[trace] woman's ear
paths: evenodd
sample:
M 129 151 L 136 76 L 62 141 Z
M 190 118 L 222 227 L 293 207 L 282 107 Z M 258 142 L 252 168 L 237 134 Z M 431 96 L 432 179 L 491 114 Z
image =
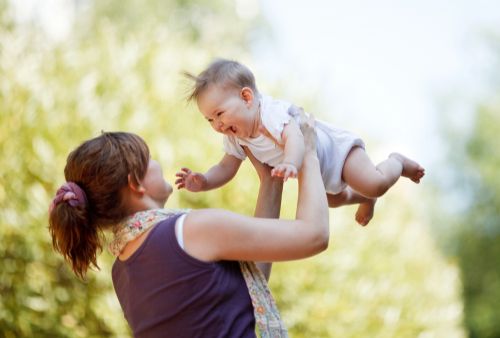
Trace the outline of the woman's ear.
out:
M 130 174 L 129 173 L 127 177 L 128 179 L 128 186 L 131 190 L 132 191 L 137 193 L 144 194 L 145 190 L 145 188 Z
M 254 99 L 254 93 L 252 89 L 248 87 L 244 87 L 243 89 L 242 87 L 240 94 L 241 98 L 245 101 L 246 104 L 249 108 L 252 104 Z

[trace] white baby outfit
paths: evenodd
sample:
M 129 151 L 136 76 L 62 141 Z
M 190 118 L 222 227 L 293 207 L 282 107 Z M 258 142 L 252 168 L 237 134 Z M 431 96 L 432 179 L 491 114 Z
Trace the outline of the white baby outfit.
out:
M 282 134 L 285 125 L 293 118 L 298 122 L 299 116 L 293 116 L 288 111 L 292 104 L 282 100 L 276 100 L 269 96 L 262 95 L 260 98 L 262 123 L 276 141 L 278 145 L 271 139 L 261 134 L 257 138 L 241 139 L 234 136 L 224 135 L 223 139 L 224 151 L 228 154 L 243 160 L 247 157 L 242 147 L 246 145 L 252 153 L 260 162 L 265 163 L 273 167 L 282 162 L 284 157 Z M 350 132 L 337 128 L 319 120 L 315 120 L 315 126 L 317 137 L 317 151 L 323 181 L 327 192 L 333 194 L 338 194 L 346 187 L 346 183 L 342 179 L 342 169 L 346 158 L 352 148 L 356 146 L 364 148 L 364 142 L 358 137 Z

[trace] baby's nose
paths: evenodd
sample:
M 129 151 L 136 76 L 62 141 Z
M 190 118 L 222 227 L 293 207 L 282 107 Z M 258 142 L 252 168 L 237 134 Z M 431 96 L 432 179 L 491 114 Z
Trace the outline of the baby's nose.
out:
M 224 128 L 224 125 L 222 121 L 217 121 L 216 123 L 216 127 L 219 132 L 222 132 Z

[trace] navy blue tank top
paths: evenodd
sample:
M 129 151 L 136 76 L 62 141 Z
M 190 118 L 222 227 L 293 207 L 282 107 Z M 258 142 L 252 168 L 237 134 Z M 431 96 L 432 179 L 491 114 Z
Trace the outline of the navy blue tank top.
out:
M 150 232 L 147 238 L 131 257 L 124 261 L 116 260 L 113 265 L 112 276 L 114 287 L 126 319 L 130 326 L 135 337 L 139 338 L 190 337 L 255 337 L 255 323 L 251 301 L 246 285 L 240 270 L 238 262 L 224 261 L 210 263 L 197 260 L 186 253 L 179 245 L 175 236 L 175 223 L 177 216 L 157 224 Z

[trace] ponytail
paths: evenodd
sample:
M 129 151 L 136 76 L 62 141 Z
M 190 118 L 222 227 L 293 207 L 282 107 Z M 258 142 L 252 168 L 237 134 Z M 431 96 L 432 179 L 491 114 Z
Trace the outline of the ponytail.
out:
M 102 246 L 99 231 L 92 223 L 89 217 L 88 208 L 88 204 L 85 192 L 76 184 L 72 182 L 67 182 L 58 190 L 54 199 L 49 209 L 49 229 L 52 239 L 53 248 L 62 254 L 65 259 L 70 263 L 75 274 L 83 279 L 89 267 L 93 266 L 99 269 L 96 258 L 97 252 L 102 250 Z

